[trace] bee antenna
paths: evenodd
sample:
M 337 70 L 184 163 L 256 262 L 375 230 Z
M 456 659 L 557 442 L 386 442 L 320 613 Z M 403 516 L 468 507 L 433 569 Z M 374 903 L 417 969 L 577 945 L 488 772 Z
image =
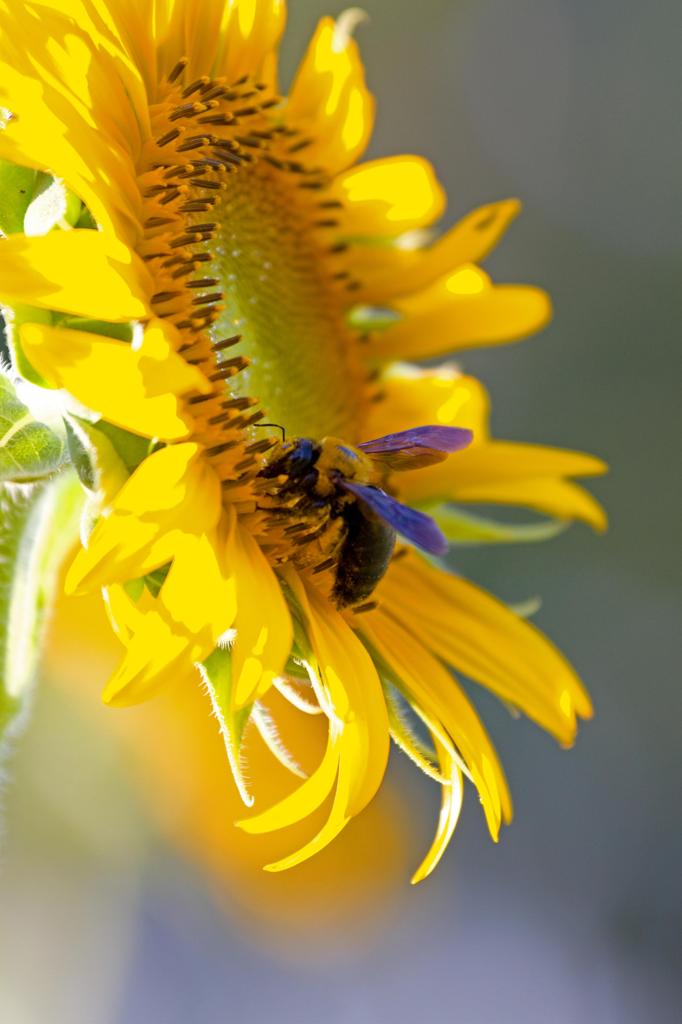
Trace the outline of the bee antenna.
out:
M 279 424 L 271 423 L 262 422 L 253 425 L 258 428 L 273 427 L 281 431 L 282 435 L 282 442 L 286 441 L 286 437 L 285 428 Z

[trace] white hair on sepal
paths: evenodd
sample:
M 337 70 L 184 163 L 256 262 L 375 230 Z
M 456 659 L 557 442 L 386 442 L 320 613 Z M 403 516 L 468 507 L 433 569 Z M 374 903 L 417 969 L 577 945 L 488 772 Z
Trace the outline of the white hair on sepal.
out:
M 283 742 L 276 723 L 270 711 L 259 702 L 255 702 L 252 711 L 251 720 L 265 744 L 276 759 L 290 772 L 302 779 L 308 779 L 308 773 L 303 769 Z
M 282 696 L 293 706 L 304 713 L 310 715 L 318 715 L 322 713 L 322 709 L 319 704 L 308 700 L 292 684 L 292 677 L 278 676 L 273 679 L 273 685 Z M 309 680 L 296 677 L 295 681 L 300 685 L 308 688 L 312 688 L 311 684 Z
M 217 720 L 221 736 L 223 740 L 233 778 L 241 799 L 247 808 L 253 807 L 255 799 L 249 789 L 248 776 L 248 761 L 244 752 L 244 744 L 237 744 L 237 739 L 223 713 L 214 688 L 211 682 L 205 667 L 201 662 L 196 662 L 196 666 L 199 671 L 204 691 L 208 696 L 211 703 L 211 714 Z M 247 721 L 244 731 L 249 726 Z

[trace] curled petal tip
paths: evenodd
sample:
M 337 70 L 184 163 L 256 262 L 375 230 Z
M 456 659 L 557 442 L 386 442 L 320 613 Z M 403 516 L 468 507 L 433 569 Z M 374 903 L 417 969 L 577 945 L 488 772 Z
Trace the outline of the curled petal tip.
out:
M 369 15 L 365 10 L 359 7 L 352 7 L 345 10 L 341 13 L 336 21 L 334 29 L 333 48 L 337 53 L 345 50 L 355 31 L 358 26 L 369 21 Z

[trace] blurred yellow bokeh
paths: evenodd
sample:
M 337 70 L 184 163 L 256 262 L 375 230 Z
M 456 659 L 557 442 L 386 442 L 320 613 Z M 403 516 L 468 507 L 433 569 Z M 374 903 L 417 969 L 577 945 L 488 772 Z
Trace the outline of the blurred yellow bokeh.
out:
M 315 858 L 286 873 L 265 873 L 261 867 L 304 842 L 325 819 L 326 805 L 313 820 L 269 835 L 249 836 L 233 824 L 247 814 L 233 782 L 219 730 L 197 676 L 180 679 L 163 697 L 123 711 L 106 708 L 100 701 L 100 691 L 123 651 L 112 633 L 101 602 L 90 597 L 67 597 L 61 593 L 49 628 L 43 666 L 44 679 L 76 702 L 90 729 L 110 734 L 121 748 L 133 782 L 141 794 L 151 822 L 184 855 L 204 872 L 221 906 L 258 941 L 267 941 L 283 949 L 296 936 L 292 949 L 311 949 L 317 934 L 352 930 L 354 942 L 361 941 L 363 930 L 385 927 L 394 888 L 405 886 L 409 874 L 406 811 L 394 786 L 385 786 L 366 812 L 351 823 L 339 839 Z M 302 714 L 274 691 L 267 699 L 278 723 L 282 740 L 306 771 L 312 770 L 323 754 L 326 739 L 325 720 Z M 254 728 L 246 734 L 247 778 L 252 779 L 257 808 L 265 808 L 301 783 L 276 761 Z

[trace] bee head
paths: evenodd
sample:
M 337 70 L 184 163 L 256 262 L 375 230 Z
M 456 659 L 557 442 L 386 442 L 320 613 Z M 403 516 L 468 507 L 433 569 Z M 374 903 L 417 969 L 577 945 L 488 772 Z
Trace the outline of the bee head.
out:
M 285 474 L 294 483 L 306 477 L 314 467 L 319 457 L 321 450 L 321 446 L 309 438 L 294 438 L 282 442 L 276 445 L 269 454 L 266 465 L 261 472 L 261 475 L 269 478 Z

